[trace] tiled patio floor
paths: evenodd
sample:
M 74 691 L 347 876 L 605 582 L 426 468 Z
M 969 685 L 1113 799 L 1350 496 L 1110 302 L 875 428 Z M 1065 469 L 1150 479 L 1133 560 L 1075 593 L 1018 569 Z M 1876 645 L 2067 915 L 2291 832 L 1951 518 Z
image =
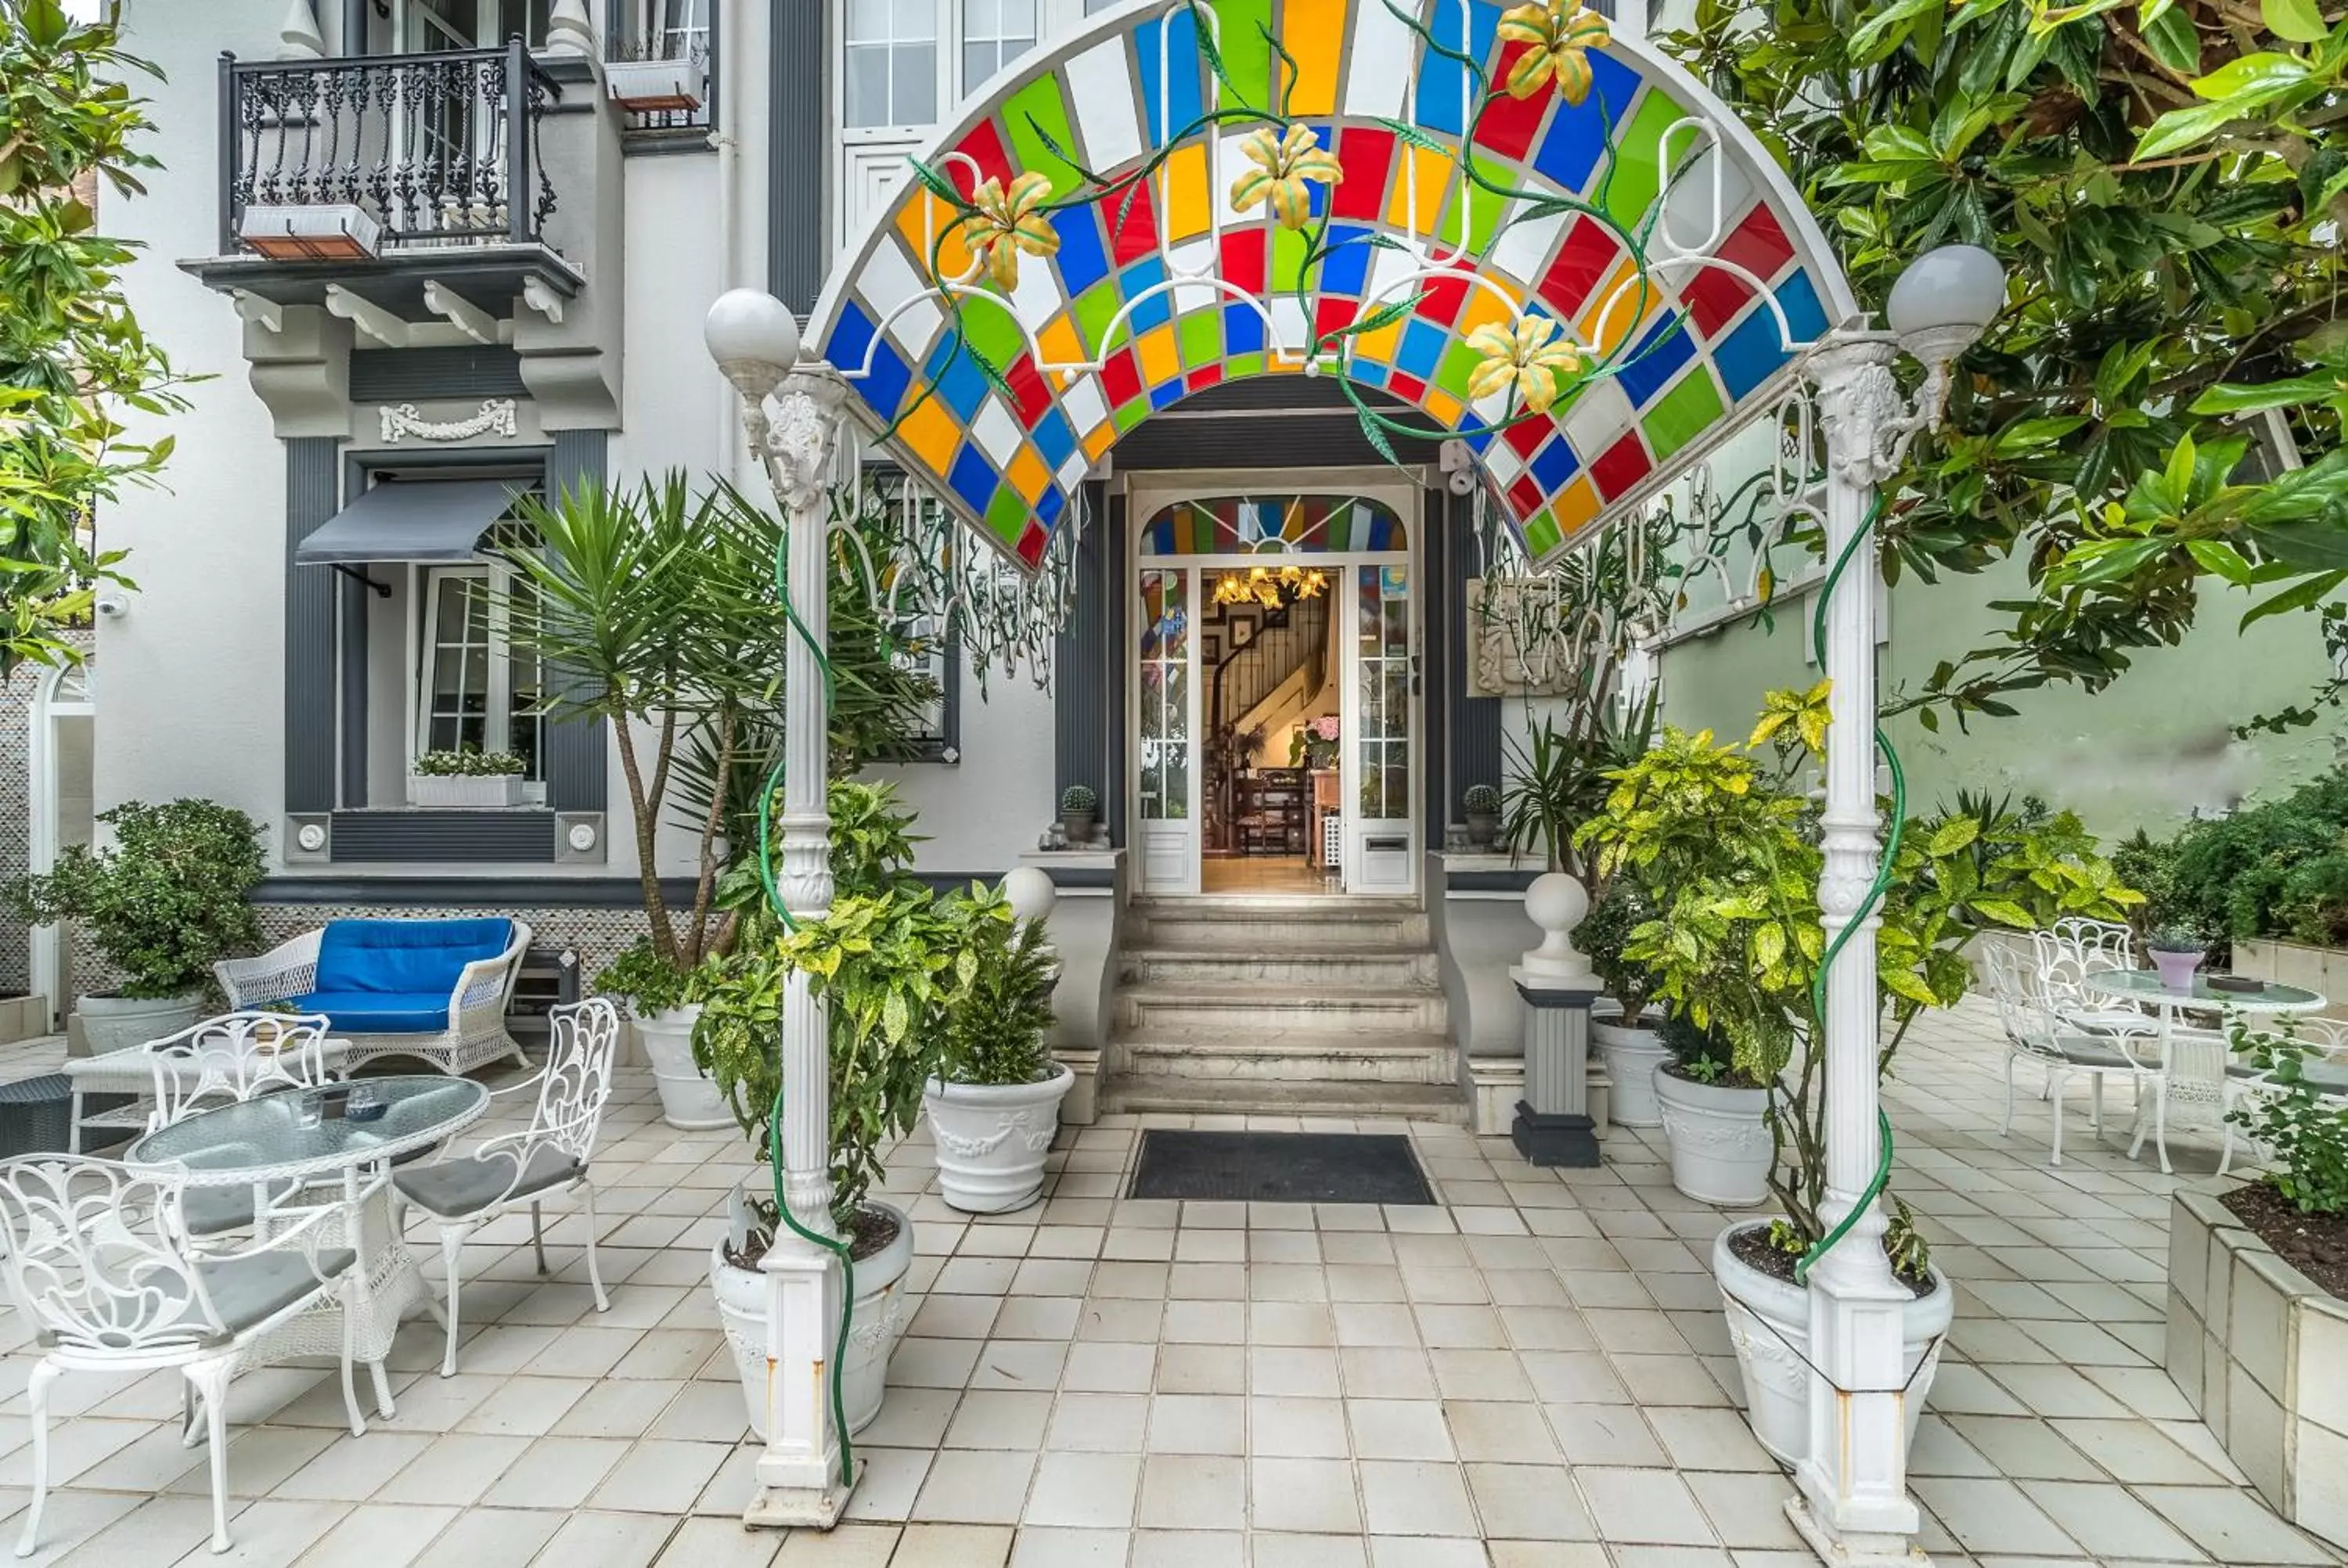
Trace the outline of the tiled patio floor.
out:
M 1788 1568 L 1808 1563 L 1778 1510 L 1790 1489 L 1733 1409 L 1734 1368 L 1705 1256 L 1724 1216 L 1672 1191 L 1658 1134 L 1613 1133 L 1603 1171 L 1545 1174 L 1458 1129 L 1413 1128 L 1443 1208 L 1280 1208 L 1120 1202 L 1138 1123 L 1102 1124 L 1066 1140 L 1051 1200 L 1027 1214 L 970 1224 L 923 1192 L 927 1146 L 901 1149 L 891 1184 L 918 1221 L 920 1310 L 894 1365 L 888 1405 L 857 1446 L 870 1464 L 839 1532 L 784 1538 L 738 1528 L 752 1474 L 736 1383 L 703 1282 L 717 1206 L 746 1164 L 732 1135 L 674 1133 L 656 1121 L 648 1076 L 632 1073 L 613 1106 L 598 1160 L 613 1311 L 593 1314 L 572 1216 L 551 1228 L 556 1279 L 537 1280 L 519 1219 L 472 1253 L 460 1376 L 439 1379 L 438 1329 L 412 1324 L 395 1355 L 398 1415 L 350 1440 L 331 1373 L 276 1368 L 241 1377 L 232 1398 L 233 1553 L 209 1557 L 202 1453 L 179 1445 L 177 1378 L 61 1380 L 42 1563 L 556 1564 L 556 1568 L 839 1564 L 858 1568 Z M 2046 1166 L 2045 1106 L 2027 1095 L 2014 1137 L 1998 1137 L 2001 1060 L 1985 1008 L 1917 1027 L 1890 1091 L 1905 1166 L 1897 1188 L 1924 1218 L 1961 1292 L 1957 1327 L 1914 1451 L 1928 1547 L 1941 1563 L 2334 1563 L 2342 1558 L 2279 1522 L 2227 1462 L 2159 1368 L 2168 1177 L 2125 1157 L 2119 1114 L 2096 1149 L 2076 1105 L 2067 1163 Z M 0 1315 L 0 1513 L 20 1516 L 27 1493 L 25 1329 Z M 0 1077 L 36 1071 L 53 1045 L 0 1052 Z M 2213 1148 L 2186 1146 L 2178 1181 L 2214 1168 Z

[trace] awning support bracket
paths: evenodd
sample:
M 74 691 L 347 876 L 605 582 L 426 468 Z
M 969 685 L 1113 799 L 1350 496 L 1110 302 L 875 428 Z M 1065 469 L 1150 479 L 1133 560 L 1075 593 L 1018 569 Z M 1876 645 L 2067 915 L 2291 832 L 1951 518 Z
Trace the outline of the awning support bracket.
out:
M 370 589 L 379 598 L 387 599 L 392 596 L 393 589 L 389 583 L 378 581 L 371 577 L 363 569 L 343 563 L 328 563 L 333 570 L 355 580 Z

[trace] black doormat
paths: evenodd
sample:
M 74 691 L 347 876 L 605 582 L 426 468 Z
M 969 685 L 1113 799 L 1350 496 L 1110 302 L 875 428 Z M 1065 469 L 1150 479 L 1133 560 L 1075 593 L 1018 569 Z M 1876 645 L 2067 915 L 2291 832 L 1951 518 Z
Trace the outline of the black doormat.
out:
M 1436 1200 L 1405 1136 L 1388 1134 L 1281 1133 L 1152 1130 L 1144 1132 L 1138 1164 L 1129 1196 L 1138 1199 L 1432 1205 Z

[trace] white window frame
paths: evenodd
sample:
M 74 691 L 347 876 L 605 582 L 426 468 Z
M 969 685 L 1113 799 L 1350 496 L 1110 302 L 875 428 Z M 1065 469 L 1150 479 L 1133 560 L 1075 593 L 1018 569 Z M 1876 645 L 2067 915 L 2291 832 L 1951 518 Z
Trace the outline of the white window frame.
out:
M 471 47 L 492 47 L 503 43 L 510 28 L 507 24 L 506 13 L 511 9 L 527 24 L 530 0 L 483 0 L 477 11 L 476 34 Z M 395 29 L 396 53 L 423 52 L 423 30 L 435 25 L 445 26 L 436 15 L 429 15 L 417 0 L 400 0 L 396 15 Z M 533 48 L 543 47 L 545 39 L 530 40 Z
M 408 664 L 408 762 L 410 765 L 431 747 L 432 706 L 430 682 L 439 645 L 440 583 L 454 578 L 483 581 L 489 592 L 489 651 L 482 750 L 489 753 L 511 749 L 516 713 L 511 689 L 509 597 L 515 579 L 511 569 L 484 561 L 461 565 L 411 567 L 410 586 L 417 602 L 416 653 Z M 532 804 L 543 804 L 547 787 L 543 776 L 525 782 L 524 798 Z M 542 776 L 548 761 L 542 743 L 535 760 Z
M 1009 64 L 1037 51 L 1045 35 L 1048 0 L 951 0 L 956 39 L 956 67 L 963 96 L 968 96 Z M 999 18 L 1004 7 L 1025 3 L 1028 7 L 1032 25 L 1021 52 L 1006 62 L 1001 57 L 1001 46 L 1013 38 L 998 30 L 990 34 L 978 34 L 972 29 L 972 8 L 982 5 Z M 967 52 L 972 45 L 987 45 L 994 50 L 995 67 L 978 74 L 967 71 Z

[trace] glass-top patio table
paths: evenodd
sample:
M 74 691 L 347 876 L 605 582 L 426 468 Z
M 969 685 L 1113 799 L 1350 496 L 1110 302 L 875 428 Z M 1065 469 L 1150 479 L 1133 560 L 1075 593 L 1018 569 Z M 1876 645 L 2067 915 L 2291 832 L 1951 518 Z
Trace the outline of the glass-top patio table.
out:
M 272 1206 L 294 1193 L 337 1184 L 357 1224 L 323 1226 L 325 1245 L 356 1245 L 363 1282 L 354 1330 L 354 1359 L 371 1363 L 379 1407 L 387 1417 L 393 1408 L 381 1365 L 403 1317 L 420 1303 L 438 1318 L 441 1312 L 393 1220 L 388 1169 L 393 1163 L 435 1147 L 486 1112 L 489 1090 L 469 1080 L 435 1074 L 364 1079 L 314 1089 L 271 1093 L 197 1114 L 140 1137 L 124 1155 L 130 1165 L 177 1167 L 191 1188 L 252 1187 L 254 1214 L 265 1229 Z M 330 1302 L 297 1317 L 240 1360 L 256 1366 L 304 1357 L 337 1355 L 342 1342 L 341 1308 Z
M 2088 972 L 2082 979 L 2085 989 L 2123 1000 L 2158 1006 L 2165 1019 L 2177 1010 L 2188 1007 L 2214 1010 L 2230 1009 L 2246 1013 L 2291 1014 L 2319 1011 L 2328 1005 L 2326 997 L 2312 990 L 2266 981 L 2257 990 L 2237 990 L 2214 987 L 2197 974 L 2189 989 L 2180 990 L 2168 987 L 2154 970 L 2106 969 Z

